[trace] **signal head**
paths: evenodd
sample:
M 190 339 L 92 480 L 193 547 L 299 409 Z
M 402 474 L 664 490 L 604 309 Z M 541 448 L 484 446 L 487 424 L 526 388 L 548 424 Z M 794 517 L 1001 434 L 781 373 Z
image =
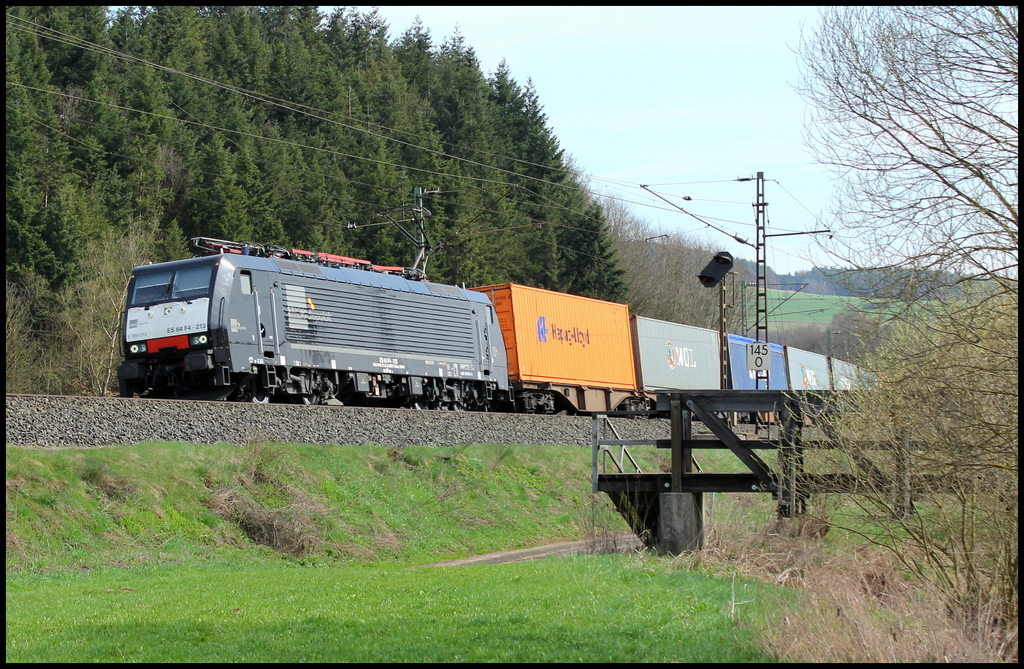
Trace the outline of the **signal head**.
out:
M 733 256 L 729 253 L 724 251 L 716 254 L 704 269 L 698 275 L 698 279 L 704 287 L 710 288 L 718 285 L 725 276 L 732 270 L 733 264 Z

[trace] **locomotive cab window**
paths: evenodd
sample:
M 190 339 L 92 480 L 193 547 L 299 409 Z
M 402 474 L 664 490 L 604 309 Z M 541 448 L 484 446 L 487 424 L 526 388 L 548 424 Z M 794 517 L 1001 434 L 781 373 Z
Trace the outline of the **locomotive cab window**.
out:
M 213 266 L 198 266 L 171 271 L 167 270 L 140 274 L 136 276 L 134 289 L 132 294 L 131 305 L 143 305 L 172 300 L 191 300 L 210 295 L 210 284 L 213 270 Z
M 131 304 L 144 304 L 168 299 L 173 273 L 169 271 L 161 271 L 137 276 Z
M 240 273 L 240 285 L 242 293 L 247 295 L 252 294 L 252 281 L 251 272 L 242 270 Z
M 209 265 L 179 270 L 175 273 L 173 285 L 172 298 L 179 300 L 193 299 L 208 295 L 212 269 Z

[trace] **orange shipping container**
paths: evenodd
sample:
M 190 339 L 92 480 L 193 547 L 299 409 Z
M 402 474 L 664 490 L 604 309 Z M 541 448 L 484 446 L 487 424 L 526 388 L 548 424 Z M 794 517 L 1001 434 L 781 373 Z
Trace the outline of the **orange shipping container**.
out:
M 635 371 L 627 305 L 609 302 L 514 284 L 502 284 L 471 289 L 489 295 L 494 304 L 508 354 L 510 380 L 525 382 L 555 383 L 617 389 L 635 389 Z

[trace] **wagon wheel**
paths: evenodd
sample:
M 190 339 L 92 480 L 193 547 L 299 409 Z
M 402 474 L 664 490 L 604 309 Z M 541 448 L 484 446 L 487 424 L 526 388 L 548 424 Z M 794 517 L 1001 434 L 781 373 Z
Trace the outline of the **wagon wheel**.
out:
M 423 385 L 424 401 L 426 408 L 434 410 L 442 410 L 446 408 L 442 394 L 438 392 L 437 388 L 432 381 L 428 379 Z

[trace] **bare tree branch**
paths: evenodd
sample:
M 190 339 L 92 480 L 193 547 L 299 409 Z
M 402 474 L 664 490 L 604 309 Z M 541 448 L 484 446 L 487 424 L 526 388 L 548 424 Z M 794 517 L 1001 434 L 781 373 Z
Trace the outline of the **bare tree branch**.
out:
M 856 462 L 872 461 L 873 476 L 862 476 L 857 501 L 906 567 L 944 590 L 952 611 L 979 633 L 1001 634 L 1016 649 L 1018 524 L 1018 50 L 1017 7 L 897 7 L 824 8 L 818 30 L 799 44 L 805 74 L 799 88 L 813 109 L 805 136 L 818 161 L 834 168 L 842 183 L 829 226 L 839 232 L 824 250 L 859 269 L 872 270 L 888 291 L 873 302 L 886 321 L 880 345 L 860 361 L 878 374 L 879 386 L 856 393 L 850 408 L 834 427 L 841 456 Z M 895 500 L 893 485 L 909 471 L 935 482 Z M 909 513 L 902 501 L 913 496 L 917 513 Z M 998 610 L 995 618 L 983 619 L 982 611 Z

